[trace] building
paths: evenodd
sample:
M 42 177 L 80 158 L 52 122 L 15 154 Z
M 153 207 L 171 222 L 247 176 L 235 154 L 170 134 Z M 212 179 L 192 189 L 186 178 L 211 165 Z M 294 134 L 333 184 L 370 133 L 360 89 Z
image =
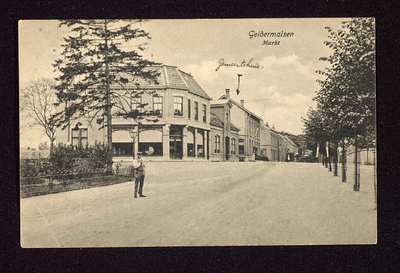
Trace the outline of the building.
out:
M 207 94 L 198 84 L 191 75 L 180 70 L 176 66 L 162 65 L 151 67 L 159 73 L 157 80 L 145 80 L 141 78 L 135 78 L 125 75 L 129 82 L 121 86 L 111 85 L 112 91 L 118 94 L 117 103 L 112 109 L 112 135 L 113 161 L 131 161 L 133 155 L 138 151 L 142 152 L 144 160 L 209 160 L 210 156 L 209 140 L 210 136 L 210 103 L 211 99 Z M 89 125 L 89 119 L 94 117 L 87 116 L 71 123 L 66 130 L 57 132 L 57 141 L 74 145 L 92 145 L 97 141 L 105 143 L 107 139 L 106 128 L 99 130 L 96 125 Z M 131 118 L 125 118 L 117 115 L 122 111 L 152 111 L 157 118 L 149 118 L 144 116 L 138 122 Z
M 284 137 L 285 141 L 285 145 L 286 149 L 285 154 L 285 161 L 294 161 L 296 156 L 298 156 L 298 152 L 299 148 L 298 147 L 289 136 L 285 135 Z
M 376 152 L 375 148 L 364 148 L 362 149 L 358 149 L 357 162 L 361 164 L 362 165 L 375 165 L 376 163 Z M 355 163 L 356 159 L 355 152 L 355 148 L 352 144 L 351 146 L 347 148 L 346 153 L 347 158 L 346 161 L 349 165 Z M 341 159 L 339 155 L 339 160 L 341 163 Z
M 278 161 L 282 162 L 285 161 L 286 157 L 286 142 L 284 136 L 278 133 L 277 132 L 278 144 Z
M 239 161 L 239 144 L 239 131 L 241 130 L 231 123 L 231 115 L 230 111 L 232 107 L 232 103 L 227 100 L 219 100 L 215 101 L 211 101 L 210 107 L 211 115 L 210 119 L 211 133 L 211 161 Z
M 256 155 L 260 155 L 260 126 L 262 119 L 244 107 L 244 100 L 241 100 L 240 104 L 230 98 L 229 89 L 226 89 L 226 93 L 218 99 L 216 103 L 225 104 L 229 103 L 230 111 L 227 117 L 225 115 L 224 119 L 228 118 L 239 130 L 238 151 L 239 157 L 239 161 L 246 161 L 253 160 Z M 211 108 L 214 114 L 214 108 Z
M 261 153 L 263 156 L 267 156 L 270 161 L 279 161 L 279 152 L 278 148 L 279 146 L 278 142 L 279 140 L 279 136 L 278 132 L 277 132 L 267 124 L 266 125 L 262 124 L 261 123 L 260 141 L 260 145 Z
M 49 158 L 50 152 L 50 150 L 37 150 L 34 148 L 26 147 L 28 148 L 22 147 L 20 147 L 20 158 L 23 159 L 42 159 Z

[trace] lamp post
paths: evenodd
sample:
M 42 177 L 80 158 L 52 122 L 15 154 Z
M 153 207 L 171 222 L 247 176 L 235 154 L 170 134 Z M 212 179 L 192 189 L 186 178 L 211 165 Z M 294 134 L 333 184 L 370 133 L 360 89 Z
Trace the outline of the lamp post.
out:
M 134 159 L 135 157 L 135 144 L 136 132 L 133 128 L 133 130 L 129 131 L 129 134 L 132 140 L 133 145 L 132 150 L 132 155 Z

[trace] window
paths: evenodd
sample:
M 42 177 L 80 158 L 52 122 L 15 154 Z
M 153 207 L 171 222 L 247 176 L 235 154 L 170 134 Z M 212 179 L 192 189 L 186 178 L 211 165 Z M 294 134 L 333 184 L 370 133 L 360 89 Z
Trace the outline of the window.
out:
M 198 102 L 195 101 L 194 104 L 194 116 L 195 120 L 198 120 Z
M 142 99 L 141 94 L 137 95 L 139 94 L 133 95 L 133 93 L 131 99 L 132 111 L 137 110 L 140 112 L 142 112 L 143 107 L 141 107 L 142 101 Z
M 233 137 L 231 140 L 231 154 L 236 154 L 236 148 L 235 150 L 236 145 L 236 141 Z
M 199 144 L 197 146 L 197 155 L 198 157 L 202 157 L 206 156 L 204 154 L 203 148 L 203 145 Z
M 163 154 L 163 143 L 161 142 L 154 142 L 152 143 L 139 143 L 138 146 L 139 151 L 142 152 L 143 155 L 148 156 L 162 156 Z
M 244 155 L 244 145 L 239 145 L 239 153 L 240 155 Z
M 220 137 L 221 136 L 217 135 L 215 137 L 215 153 L 220 153 Z
M 192 100 L 188 99 L 188 117 L 190 120 L 191 116 L 191 101 Z
M 88 145 L 88 133 L 87 128 L 79 128 L 75 129 L 72 129 L 72 145 L 75 146 L 84 146 Z
M 190 157 L 194 157 L 194 144 L 192 143 L 188 143 L 187 146 L 187 155 Z
M 183 114 L 183 99 L 182 97 L 174 96 L 174 115 L 182 116 Z
M 206 122 L 206 106 L 207 105 L 203 104 L 203 122 Z
M 132 156 L 133 154 L 133 143 L 112 143 L 113 151 L 113 155 L 116 156 Z
M 159 96 L 154 96 L 153 99 L 153 109 L 155 113 L 155 115 L 162 116 L 163 108 L 163 97 Z

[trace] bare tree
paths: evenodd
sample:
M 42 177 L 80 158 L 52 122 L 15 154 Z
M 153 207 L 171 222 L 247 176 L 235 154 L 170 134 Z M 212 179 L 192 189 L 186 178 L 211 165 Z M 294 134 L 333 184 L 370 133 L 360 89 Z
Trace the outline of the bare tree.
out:
M 20 110 L 21 130 L 28 130 L 33 127 L 38 127 L 42 129 L 49 139 L 50 143 L 50 150 L 52 150 L 56 136 L 56 127 L 54 122 L 50 118 L 54 112 L 54 104 L 56 100 L 54 85 L 54 81 L 50 79 L 42 78 L 31 82 L 20 90 Z

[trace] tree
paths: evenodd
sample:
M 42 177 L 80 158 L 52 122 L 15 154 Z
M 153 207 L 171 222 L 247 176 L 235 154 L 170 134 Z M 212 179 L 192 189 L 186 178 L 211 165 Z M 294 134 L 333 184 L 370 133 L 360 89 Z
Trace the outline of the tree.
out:
M 309 147 L 314 147 L 319 146 L 320 148 L 319 153 L 324 154 L 324 150 L 322 148 L 328 137 L 327 135 L 326 124 L 324 124 L 324 120 L 322 114 L 322 110 L 320 109 L 315 110 L 310 107 L 307 114 L 307 119 L 302 118 L 303 124 L 304 122 L 304 127 L 303 131 L 305 135 L 305 140 Z
M 144 111 L 133 111 L 123 106 L 127 99 L 125 95 L 129 94 L 133 100 L 137 100 L 139 94 L 147 91 L 139 90 L 139 83 L 136 91 L 127 90 L 124 85 L 136 78 L 148 80 L 155 80 L 159 74 L 149 67 L 157 63 L 142 58 L 136 50 L 145 50 L 146 40 L 150 39 L 149 34 L 141 29 L 133 27 L 137 24 L 141 24 L 141 20 L 106 20 L 65 20 L 60 23 L 60 27 L 67 26 L 70 30 L 68 37 L 64 38 L 65 43 L 61 45 L 64 49 L 61 54 L 64 58 L 56 60 L 54 66 L 62 74 L 57 78 L 58 84 L 56 88 L 58 101 L 56 105 L 65 107 L 53 117 L 57 126 L 65 129 L 70 121 L 79 119 L 88 116 L 90 125 L 94 119 L 99 126 L 99 130 L 106 126 L 107 132 L 107 144 L 112 151 L 112 123 L 111 110 L 112 106 L 118 109 L 119 115 L 136 119 L 145 115 L 151 117 L 154 113 Z M 109 86 L 118 86 L 120 90 L 125 90 L 125 94 L 116 91 Z M 132 44 L 133 40 L 139 44 Z M 144 103 L 139 106 L 144 108 Z M 156 95 L 153 91 L 152 95 Z
M 319 58 L 320 60 L 329 62 L 331 67 L 317 73 L 325 76 L 325 80 L 317 80 L 321 88 L 317 93 L 316 100 L 326 122 L 328 130 L 329 140 L 335 143 L 342 141 L 344 146 L 345 141 L 355 146 L 357 157 L 357 149 L 373 145 L 375 137 L 375 23 L 373 18 L 357 18 L 342 23 L 343 30 L 335 31 L 329 27 L 325 28 L 328 30 L 330 40 L 324 43 L 333 50 L 332 56 Z M 357 161 L 355 166 L 356 170 L 354 189 L 359 191 L 359 175 L 357 172 Z
M 41 127 L 49 139 L 50 143 L 50 150 L 53 147 L 56 136 L 56 126 L 54 122 L 51 118 L 55 110 L 54 104 L 56 100 L 54 85 L 54 81 L 43 78 L 31 82 L 20 90 L 20 120 L 25 123 L 22 127 L 22 129 L 35 127 Z

